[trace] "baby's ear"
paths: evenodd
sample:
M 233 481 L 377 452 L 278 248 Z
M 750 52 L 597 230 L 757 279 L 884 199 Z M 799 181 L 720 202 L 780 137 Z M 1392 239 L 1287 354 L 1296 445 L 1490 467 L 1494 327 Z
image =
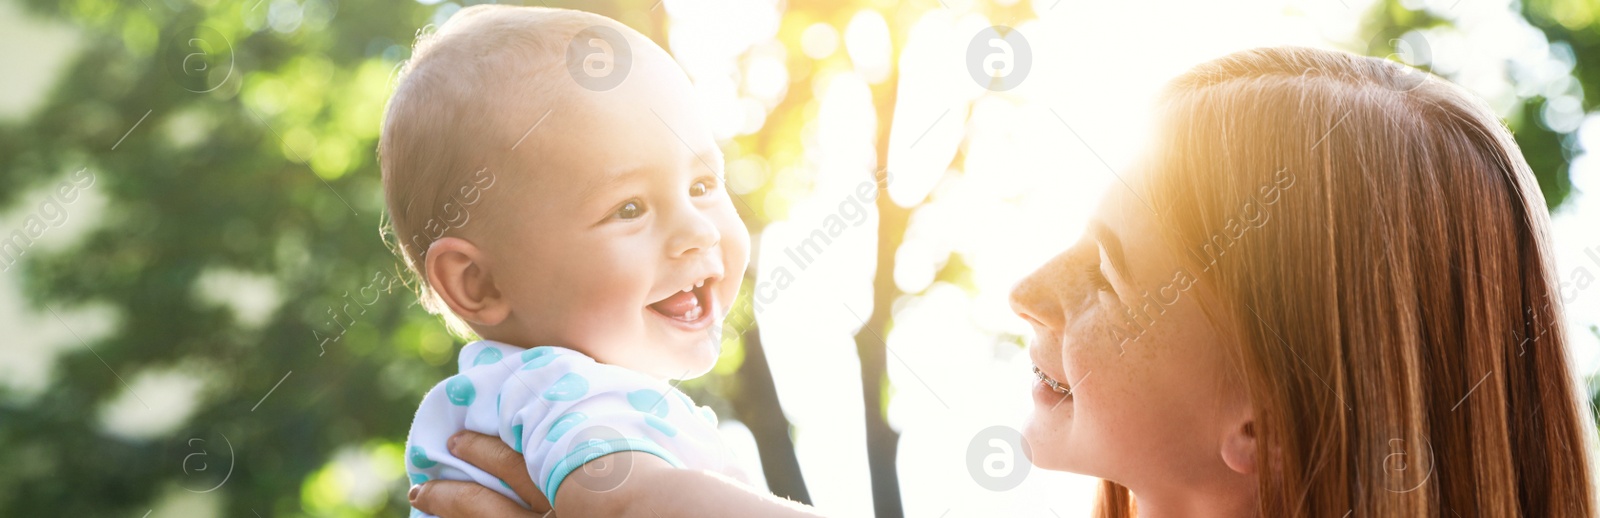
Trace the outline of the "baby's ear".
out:
M 509 303 L 495 284 L 493 276 L 484 263 L 485 254 L 478 247 L 467 240 L 455 237 L 444 237 L 434 241 L 427 250 L 424 265 L 426 280 L 432 289 L 454 314 L 470 324 L 494 327 L 506 319 L 510 310 Z

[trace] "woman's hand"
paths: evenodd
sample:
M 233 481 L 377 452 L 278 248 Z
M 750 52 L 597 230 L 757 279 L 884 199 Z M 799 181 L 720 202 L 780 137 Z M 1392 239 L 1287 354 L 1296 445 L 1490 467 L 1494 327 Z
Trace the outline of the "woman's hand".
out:
M 510 499 L 488 488 L 472 482 L 452 481 L 429 481 L 411 488 L 409 498 L 411 505 L 427 513 L 445 518 L 466 517 L 536 517 L 551 518 L 555 516 L 547 499 L 531 480 L 523 457 L 496 437 L 462 430 L 451 437 L 447 444 L 451 454 L 502 480 L 520 497 L 532 506 L 532 511 L 523 508 Z

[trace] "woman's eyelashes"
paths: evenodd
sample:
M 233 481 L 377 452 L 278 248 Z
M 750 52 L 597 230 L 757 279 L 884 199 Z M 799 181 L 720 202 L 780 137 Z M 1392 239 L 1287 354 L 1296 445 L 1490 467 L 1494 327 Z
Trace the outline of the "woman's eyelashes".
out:
M 1096 261 L 1085 262 L 1085 272 L 1086 277 L 1097 292 L 1104 292 L 1114 294 L 1115 290 L 1108 278 L 1100 271 L 1100 264 Z

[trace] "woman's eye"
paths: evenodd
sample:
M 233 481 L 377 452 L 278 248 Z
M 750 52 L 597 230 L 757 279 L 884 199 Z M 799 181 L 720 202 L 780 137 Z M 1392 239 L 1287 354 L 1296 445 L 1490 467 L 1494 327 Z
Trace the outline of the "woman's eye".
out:
M 1110 282 L 1101 272 L 1097 263 L 1088 263 L 1085 272 L 1092 285 L 1098 290 L 1108 292 L 1114 292 L 1114 288 Z
M 617 219 L 629 220 L 636 219 L 644 214 L 645 208 L 640 202 L 630 201 L 618 208 L 614 215 Z
M 700 180 L 691 185 L 689 192 L 691 196 L 696 197 L 702 196 L 708 193 L 712 189 L 712 184 L 708 181 L 704 180 Z

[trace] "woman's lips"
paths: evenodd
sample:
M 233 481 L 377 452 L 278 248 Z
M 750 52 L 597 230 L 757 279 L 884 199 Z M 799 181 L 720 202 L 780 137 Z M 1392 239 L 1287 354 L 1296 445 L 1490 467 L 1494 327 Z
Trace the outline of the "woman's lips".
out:
M 1052 336 L 1039 329 L 1040 333 L 1027 349 L 1032 363 L 1032 393 L 1036 403 L 1052 411 L 1062 403 L 1073 399 L 1073 383 L 1066 380 L 1065 376 L 1059 375 L 1048 367 L 1057 363 L 1044 360 L 1048 358 L 1059 358 L 1059 352 L 1052 352 L 1042 344 L 1060 343 Z
M 1045 384 L 1036 382 L 1033 385 L 1032 395 L 1036 405 L 1042 406 L 1052 410 L 1064 402 L 1071 400 L 1072 396 L 1069 394 L 1058 393 Z
M 1064 394 L 1070 394 L 1070 386 L 1053 378 L 1047 374 L 1037 366 L 1033 366 L 1033 371 L 1039 382 L 1047 386 L 1056 392 Z
M 1032 394 L 1037 405 L 1044 406 L 1052 410 L 1064 403 L 1072 399 L 1072 390 L 1068 383 L 1059 381 L 1050 376 L 1037 366 L 1033 366 L 1034 380 Z

